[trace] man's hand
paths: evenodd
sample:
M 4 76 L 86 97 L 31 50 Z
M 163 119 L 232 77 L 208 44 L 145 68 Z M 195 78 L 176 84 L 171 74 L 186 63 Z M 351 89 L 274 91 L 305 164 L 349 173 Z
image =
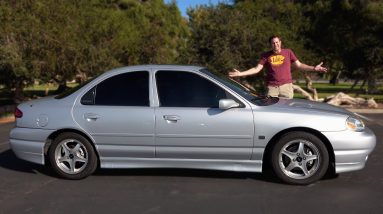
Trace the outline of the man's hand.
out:
M 320 63 L 314 67 L 314 71 L 316 71 L 326 73 L 327 72 L 327 68 L 323 67 L 322 66 L 323 62 Z
M 242 73 L 238 70 L 237 69 L 233 69 L 232 71 L 228 73 L 229 77 L 239 77 L 241 74 Z
M 252 68 L 248 69 L 250 70 L 242 71 L 242 72 L 236 69 L 234 69 L 230 72 L 228 74 L 229 77 L 242 77 L 250 75 L 256 74 L 262 70 L 263 66 L 264 65 L 258 64 L 256 67 Z

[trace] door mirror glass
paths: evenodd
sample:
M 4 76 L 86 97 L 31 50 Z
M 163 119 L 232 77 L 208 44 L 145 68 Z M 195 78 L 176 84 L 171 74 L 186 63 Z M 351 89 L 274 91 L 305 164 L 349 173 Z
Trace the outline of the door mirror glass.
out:
M 235 108 L 240 107 L 240 104 L 235 101 L 231 99 L 220 99 L 219 102 L 219 108 L 225 110 L 232 108 Z

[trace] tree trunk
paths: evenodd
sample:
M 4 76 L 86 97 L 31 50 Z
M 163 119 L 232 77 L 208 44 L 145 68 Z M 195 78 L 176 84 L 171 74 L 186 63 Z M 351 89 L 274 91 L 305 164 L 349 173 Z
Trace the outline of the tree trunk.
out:
M 314 101 L 319 101 L 317 91 L 313 86 L 312 80 L 310 76 L 306 73 L 305 74 L 306 87 L 309 92 L 308 92 L 300 87 L 301 86 L 295 85 L 293 84 L 294 93 L 295 92 L 302 94 L 305 98 Z M 310 91 L 312 94 L 312 95 L 309 93 Z
M 313 86 L 312 80 L 308 74 L 305 74 L 306 86 L 306 87 L 313 95 L 313 100 L 316 101 L 318 100 L 318 96 L 317 91 Z
M 370 75 L 367 82 L 368 88 L 367 92 L 370 94 L 373 94 L 377 92 L 378 91 L 377 87 L 376 78 L 372 75 Z
M 305 98 L 313 101 L 314 100 L 312 96 L 306 91 L 300 87 L 301 86 L 295 85 L 293 84 L 294 93 L 295 92 L 302 94 Z
M 355 98 L 341 92 L 338 93 L 338 94 L 330 96 L 326 98 L 326 102 L 333 105 L 340 106 L 340 105 L 345 106 L 355 107 L 355 106 L 359 107 L 378 108 L 378 105 L 373 98 L 371 98 L 367 100 L 363 98 L 358 98 L 360 97 Z
M 13 101 L 18 104 L 19 103 L 21 103 L 24 99 L 23 91 L 24 85 L 21 81 L 18 81 L 15 86 L 15 90 L 13 98 Z
M 365 79 L 364 78 L 362 84 L 356 94 L 356 96 L 360 96 L 358 95 L 362 93 L 363 94 L 364 94 L 367 92 L 363 89 L 367 80 Z
M 360 91 L 366 92 L 365 91 L 364 89 L 363 89 L 367 81 L 367 79 L 364 79 L 361 86 L 360 87 Z
M 66 81 L 62 82 L 60 82 L 59 85 L 54 94 L 59 94 L 63 92 L 68 88 L 66 84 Z
M 49 94 L 50 87 L 52 86 L 52 83 L 50 82 L 49 81 L 45 90 L 45 96 L 48 96 Z
M 333 76 L 329 82 L 331 84 L 336 85 L 339 81 L 340 74 L 343 72 L 340 70 L 339 70 L 336 75 Z
M 351 85 L 351 90 L 353 90 L 355 86 L 359 83 L 360 79 L 361 78 L 356 78 L 352 86 Z

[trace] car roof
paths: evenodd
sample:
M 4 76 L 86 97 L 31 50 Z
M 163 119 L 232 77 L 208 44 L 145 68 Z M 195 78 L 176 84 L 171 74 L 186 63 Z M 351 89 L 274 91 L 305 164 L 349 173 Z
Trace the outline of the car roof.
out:
M 106 73 L 113 72 L 129 71 L 134 70 L 146 70 L 151 71 L 152 69 L 157 70 L 164 70 L 168 69 L 175 70 L 197 70 L 204 69 L 205 67 L 194 65 L 182 65 L 168 64 L 170 65 L 164 64 L 149 64 L 145 65 L 138 65 L 122 67 L 111 70 Z

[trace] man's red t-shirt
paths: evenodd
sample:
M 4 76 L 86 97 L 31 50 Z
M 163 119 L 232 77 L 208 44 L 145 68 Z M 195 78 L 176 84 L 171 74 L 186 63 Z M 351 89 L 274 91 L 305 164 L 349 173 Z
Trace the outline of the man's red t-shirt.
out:
M 276 53 L 272 51 L 267 52 L 262 55 L 260 60 L 258 64 L 266 66 L 267 70 L 266 82 L 267 86 L 278 86 L 289 83 L 292 83 L 291 68 L 291 64 L 297 60 L 298 60 L 292 50 L 288 49 L 281 49 L 281 53 Z

